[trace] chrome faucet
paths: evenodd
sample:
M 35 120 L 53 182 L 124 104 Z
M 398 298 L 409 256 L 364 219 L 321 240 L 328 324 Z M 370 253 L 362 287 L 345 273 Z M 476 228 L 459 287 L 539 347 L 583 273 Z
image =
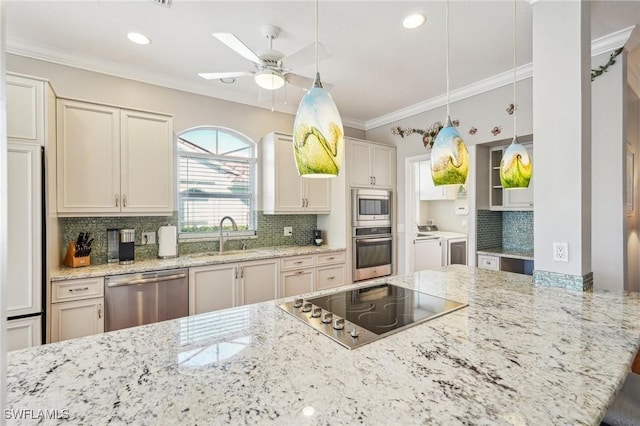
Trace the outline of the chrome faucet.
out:
M 236 223 L 232 217 L 228 216 L 224 216 L 221 220 L 219 226 L 220 230 L 219 247 L 219 251 L 221 254 L 224 250 L 224 245 L 223 226 L 223 222 L 227 219 L 231 220 L 232 226 L 234 231 L 238 231 L 238 228 Z

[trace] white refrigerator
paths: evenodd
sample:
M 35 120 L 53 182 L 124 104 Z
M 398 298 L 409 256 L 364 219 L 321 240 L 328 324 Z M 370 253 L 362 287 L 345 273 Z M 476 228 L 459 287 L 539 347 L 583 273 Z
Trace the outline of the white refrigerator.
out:
M 44 340 L 43 332 L 44 328 L 44 262 L 43 257 L 44 237 L 43 227 L 43 148 L 39 145 L 27 143 L 9 142 L 7 160 L 8 204 L 8 273 L 6 298 L 7 318 L 7 349 L 11 350 L 40 345 Z

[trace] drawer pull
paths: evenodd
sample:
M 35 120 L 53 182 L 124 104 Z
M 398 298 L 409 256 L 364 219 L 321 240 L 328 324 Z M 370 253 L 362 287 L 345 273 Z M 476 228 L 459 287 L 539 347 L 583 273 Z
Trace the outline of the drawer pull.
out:
M 68 289 L 69 292 L 80 291 L 85 291 L 89 290 L 89 287 L 84 287 L 80 288 L 72 288 Z
M 98 318 L 102 318 L 102 306 L 100 303 L 98 306 Z
M 294 262 L 294 264 L 301 264 L 304 262 L 302 261 L 298 261 Z
M 305 272 L 301 270 L 296 272 L 298 273 L 297 274 L 299 275 L 304 273 Z
M 334 280 L 335 278 L 335 276 L 331 276 L 331 277 L 326 278 L 329 280 Z
M 326 259 L 328 260 L 334 260 L 334 257 L 330 257 L 328 258 Z

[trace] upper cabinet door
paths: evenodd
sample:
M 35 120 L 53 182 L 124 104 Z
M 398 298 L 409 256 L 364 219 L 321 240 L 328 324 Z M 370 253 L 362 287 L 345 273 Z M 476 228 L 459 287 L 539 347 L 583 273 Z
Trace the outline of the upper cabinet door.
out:
M 350 154 L 348 162 L 350 168 L 348 172 L 349 173 L 351 186 L 363 186 L 367 187 L 372 186 L 373 182 L 371 170 L 370 149 L 370 144 L 353 140 L 349 140 L 350 146 Z
M 43 93 L 44 89 L 44 82 L 11 75 L 7 75 L 6 80 L 7 122 L 7 137 L 16 141 L 24 141 L 44 145 L 44 97 Z
M 320 179 L 308 178 L 301 178 L 304 186 L 306 212 L 311 213 L 329 213 L 331 210 L 331 198 L 332 178 L 324 178 Z
M 373 181 L 373 185 L 377 188 L 391 189 L 394 187 L 395 177 L 395 149 L 391 147 L 371 144 L 371 162 Z
M 170 116 L 127 110 L 121 110 L 121 161 L 120 165 L 121 175 L 121 186 L 122 212 L 140 213 L 161 212 L 170 214 L 173 209 L 174 190 L 173 155 L 174 148 L 173 143 L 172 120 Z
M 112 213 L 120 211 L 120 110 L 112 107 L 68 100 L 57 100 L 57 119 L 58 147 L 57 151 L 58 213 Z

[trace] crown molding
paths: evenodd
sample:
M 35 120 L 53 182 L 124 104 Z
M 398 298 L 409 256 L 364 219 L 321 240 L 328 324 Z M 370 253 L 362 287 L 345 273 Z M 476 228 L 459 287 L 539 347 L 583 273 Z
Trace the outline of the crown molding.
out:
M 446 94 L 444 94 L 401 109 L 365 122 L 365 130 L 369 130 L 401 120 L 446 105 Z M 511 70 L 496 75 L 450 92 L 450 102 L 455 102 L 513 83 L 513 73 Z M 636 26 L 630 26 L 591 41 L 591 57 L 617 49 L 625 45 Z M 516 81 L 524 80 L 533 76 L 533 67 L 531 62 L 516 68 Z M 540 0 L 530 0 L 534 3 Z
M 446 105 L 446 94 L 443 94 L 393 112 L 366 122 L 366 130 L 370 130 L 385 125 L 431 110 Z M 455 102 L 508 85 L 513 84 L 513 71 L 510 70 L 460 88 L 450 91 L 450 102 Z M 516 68 L 516 81 L 520 81 L 529 78 L 533 75 L 533 67 L 531 62 Z
M 623 47 L 630 38 L 635 26 L 630 26 L 591 41 L 591 55 L 592 57 Z

